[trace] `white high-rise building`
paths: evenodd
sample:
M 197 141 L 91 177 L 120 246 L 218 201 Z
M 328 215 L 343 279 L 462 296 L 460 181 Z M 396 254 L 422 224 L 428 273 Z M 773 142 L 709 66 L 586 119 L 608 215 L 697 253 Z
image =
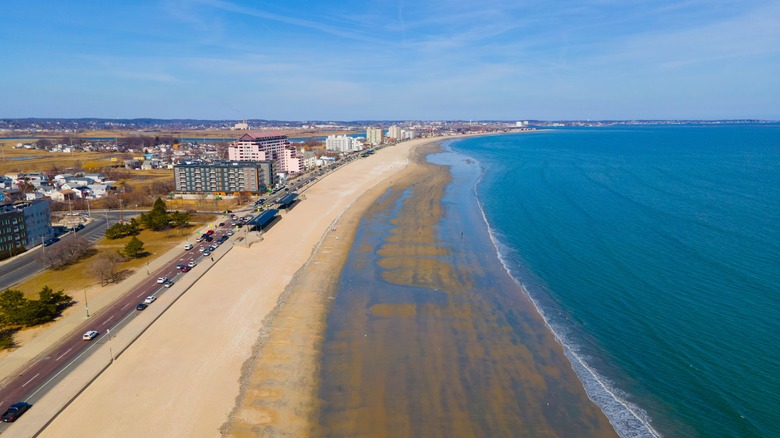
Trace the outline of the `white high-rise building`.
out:
M 400 127 L 396 125 L 393 125 L 388 128 L 388 132 L 387 137 L 390 138 L 395 139 L 397 140 L 402 138 L 402 131 Z
M 376 128 L 368 127 L 366 133 L 366 138 L 369 143 L 373 145 L 378 145 L 383 143 L 384 138 L 384 134 L 382 128 Z
M 326 138 L 326 150 L 342 152 L 349 152 L 362 150 L 363 146 L 361 142 L 356 138 L 343 135 L 331 135 Z

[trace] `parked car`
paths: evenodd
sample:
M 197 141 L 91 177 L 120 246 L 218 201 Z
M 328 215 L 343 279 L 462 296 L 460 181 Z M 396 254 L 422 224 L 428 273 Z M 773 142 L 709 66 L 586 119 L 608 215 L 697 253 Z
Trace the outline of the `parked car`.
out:
M 170 280 L 166 280 L 163 284 L 164 287 L 169 288 L 175 283 L 169 279 Z
M 192 269 L 189 266 L 185 265 L 180 268 L 180 270 L 183 272 L 188 272 Z
M 205 233 L 208 235 L 210 235 L 214 234 L 214 231 L 213 230 L 209 230 Z
M 74 229 L 75 232 L 79 231 L 83 229 L 84 229 L 84 225 L 80 223 L 80 224 L 77 225 Z
M 144 301 L 144 304 L 148 304 L 147 305 L 152 303 L 156 300 L 156 296 L 150 295 L 151 296 L 147 296 Z
M 207 235 L 204 240 L 207 242 L 209 242 L 213 241 L 213 237 L 211 235 Z
M 190 262 L 189 261 L 187 265 L 189 268 L 193 268 L 198 264 L 194 261 L 191 261 Z
M 7 410 L 3 413 L 1 417 L 3 422 L 13 422 L 15 421 L 28 410 L 33 406 L 25 402 L 18 402 L 9 406 Z
M 205 257 L 210 256 L 211 253 L 207 250 L 203 252 L 203 256 Z
M 184 249 L 188 251 L 192 249 L 193 249 L 193 245 L 189 243 L 188 243 L 184 245 Z
M 98 336 L 99 332 L 98 332 L 94 330 L 89 330 L 91 331 L 88 331 L 82 336 L 83 340 L 89 341 L 93 339 Z
M 164 276 L 157 278 L 157 283 L 159 284 L 163 284 L 167 279 L 168 278 Z
M 148 306 L 148 305 L 144 303 L 140 303 L 136 306 L 136 310 L 140 311 L 145 310 Z

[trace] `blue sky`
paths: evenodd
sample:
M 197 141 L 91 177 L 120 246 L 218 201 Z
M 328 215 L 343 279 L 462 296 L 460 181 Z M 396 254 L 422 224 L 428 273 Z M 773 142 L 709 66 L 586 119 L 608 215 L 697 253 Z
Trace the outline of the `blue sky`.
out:
M 49 117 L 162 118 L 320 120 L 419 119 L 445 120 L 749 118 L 780 119 L 780 2 L 773 0 L 592 0 L 328 1 L 148 0 L 120 1 L 4 0 L 0 9 L 0 117 Z

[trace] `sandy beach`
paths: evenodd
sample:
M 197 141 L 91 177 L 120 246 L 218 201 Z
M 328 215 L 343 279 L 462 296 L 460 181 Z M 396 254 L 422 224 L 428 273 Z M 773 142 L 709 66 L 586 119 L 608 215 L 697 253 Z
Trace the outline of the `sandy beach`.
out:
M 406 168 L 410 151 L 424 140 L 407 142 L 383 149 L 370 158 L 356 161 L 329 175 L 305 192 L 302 200 L 263 236 L 263 240 L 248 248 L 236 246 L 197 283 L 106 371 L 48 426 L 41 436 L 218 436 L 240 393 L 241 368 L 251 357 L 259 336 L 263 338 L 264 321 L 271 315 L 284 291 L 319 246 L 343 237 L 345 246 L 349 239 L 348 227 L 336 221 L 363 193 Z M 276 418 L 271 412 L 267 418 Z

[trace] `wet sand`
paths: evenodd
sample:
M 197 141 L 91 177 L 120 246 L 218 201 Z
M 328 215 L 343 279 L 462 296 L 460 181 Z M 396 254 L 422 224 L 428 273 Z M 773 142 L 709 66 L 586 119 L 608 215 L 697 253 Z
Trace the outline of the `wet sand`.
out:
M 417 149 L 413 165 L 365 195 L 342 217 L 335 232 L 325 238 L 306 269 L 300 271 L 285 293 L 285 305 L 278 307 L 252 357 L 245 365 L 239 404 L 221 431 L 234 436 L 616 436 L 603 413 L 589 400 L 566 358 L 532 305 L 499 264 L 476 207 L 459 205 L 446 195 L 453 179 L 447 167 L 423 162 L 426 154 L 436 150 L 430 146 Z M 460 187 L 456 197 L 467 198 L 470 187 Z

